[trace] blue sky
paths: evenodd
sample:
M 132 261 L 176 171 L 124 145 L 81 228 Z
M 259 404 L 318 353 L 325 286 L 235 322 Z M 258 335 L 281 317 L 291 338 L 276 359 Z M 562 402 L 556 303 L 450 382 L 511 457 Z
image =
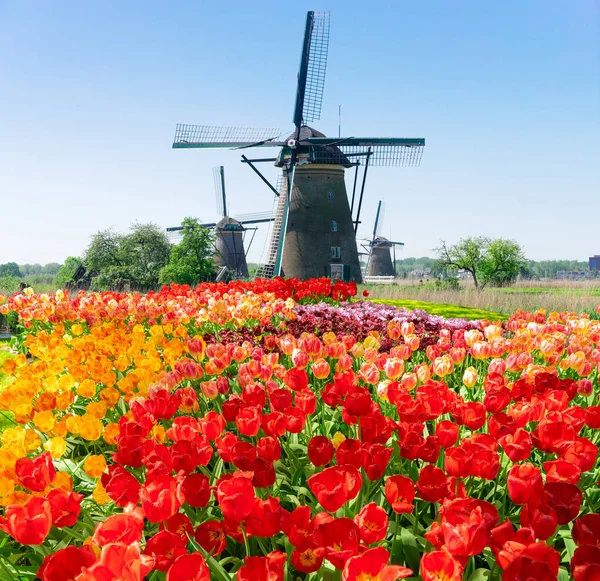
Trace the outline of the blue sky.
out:
M 123 232 L 135 220 L 171 226 L 189 214 L 211 222 L 216 216 L 211 167 L 225 164 L 229 202 L 234 214 L 272 209 L 272 197 L 259 179 L 239 162 L 238 152 L 171 150 L 175 123 L 292 127 L 292 107 L 306 10 L 331 10 L 331 42 L 321 121 L 312 125 L 329 135 L 337 135 L 337 106 L 342 105 L 342 134 L 349 136 L 426 137 L 427 143 L 420 168 L 375 168 L 369 176 L 359 237 L 369 234 L 379 198 L 387 202 L 383 233 L 406 243 L 402 256 L 430 255 L 441 238 L 451 243 L 468 234 L 515 238 L 532 259 L 568 258 L 583 259 L 600 252 L 600 142 L 600 3 L 596 0 L 413 1 L 325 2 L 317 6 L 303 2 L 93 1 L 0 0 L 0 262 L 58 262 L 83 252 L 93 231 L 111 227 Z M 260 229 L 248 258 L 259 262 L 264 247 L 266 228 Z M 276 168 L 264 167 L 275 181 Z

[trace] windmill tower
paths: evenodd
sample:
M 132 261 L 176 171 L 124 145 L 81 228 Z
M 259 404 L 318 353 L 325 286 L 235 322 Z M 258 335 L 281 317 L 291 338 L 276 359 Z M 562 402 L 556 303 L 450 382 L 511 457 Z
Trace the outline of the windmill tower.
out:
M 395 276 L 395 246 L 404 246 L 404 243 L 391 241 L 381 235 L 381 229 L 383 224 L 384 206 L 380 199 L 378 206 L 373 231 L 372 237 L 368 244 L 369 252 L 369 257 L 367 265 L 367 276 L 373 277 L 380 276 Z M 392 248 L 394 251 L 394 260 L 392 260 L 391 252 Z
M 221 275 L 229 271 L 234 278 L 249 278 L 244 241 L 246 232 L 253 231 L 253 235 L 248 246 L 251 245 L 256 228 L 249 228 L 245 225 L 273 221 L 273 214 L 269 212 L 241 215 L 234 217 L 228 216 L 228 209 L 225 185 L 225 174 L 223 166 L 216 166 L 213 170 L 217 211 L 222 217 L 218 222 L 202 224 L 202 226 L 213 229 L 215 233 L 214 248 L 215 248 L 214 261 Z M 182 232 L 183 226 L 166 228 L 168 232 Z
M 368 169 L 372 166 L 419 165 L 425 142 L 423 138 L 367 138 L 347 137 L 329 138 L 306 124 L 320 119 L 329 43 L 329 12 L 311 12 L 307 14 L 293 118 L 294 131 L 282 141 L 279 129 L 257 129 L 187 125 L 177 125 L 173 148 L 179 149 L 200 148 L 220 148 L 239 149 L 273 147 L 281 148 L 277 157 L 250 159 L 242 154 L 242 160 L 279 196 L 265 265 L 259 270 L 259 275 L 268 278 L 282 274 L 288 277 L 307 278 L 325 276 L 347 280 L 361 281 L 356 237 Z M 279 193 L 254 165 L 263 162 L 273 162 L 282 170 L 284 186 Z M 355 168 L 352 197 L 349 203 L 345 182 L 345 171 L 350 168 Z M 355 206 L 359 168 L 363 170 L 359 197 Z

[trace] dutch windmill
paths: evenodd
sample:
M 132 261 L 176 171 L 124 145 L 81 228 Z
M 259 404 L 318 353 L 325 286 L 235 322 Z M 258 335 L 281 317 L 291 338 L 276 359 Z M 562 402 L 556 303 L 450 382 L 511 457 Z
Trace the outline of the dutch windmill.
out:
M 273 212 L 264 212 L 251 214 L 239 215 L 231 218 L 228 214 L 228 208 L 225 184 L 225 174 L 223 166 L 218 166 L 213 169 L 217 210 L 221 218 L 218 222 L 201 224 L 204 227 L 214 229 L 215 235 L 214 245 L 215 249 L 215 263 L 219 270 L 218 277 L 221 278 L 228 270 L 234 278 L 249 278 L 246 257 L 247 251 L 244 245 L 246 232 L 252 231 L 252 237 L 248 245 L 249 250 L 254 238 L 256 227 L 247 228 L 248 225 L 273 221 Z M 167 228 L 167 232 L 179 233 L 183 230 L 182 226 Z
M 364 249 L 368 249 L 368 259 L 366 271 L 367 276 L 373 277 L 382 276 L 395 276 L 395 246 L 404 246 L 404 243 L 391 241 L 381 235 L 381 231 L 383 224 L 384 212 L 385 206 L 380 199 L 378 206 L 372 236 L 371 240 L 367 241 L 367 245 L 363 245 Z M 391 252 L 392 248 L 394 252 L 394 259 L 392 260 Z
M 173 149 L 204 148 L 246 149 L 251 148 L 280 148 L 277 157 L 250 159 L 242 154 L 242 160 L 279 196 L 266 261 L 259 274 L 268 278 L 279 275 L 302 278 L 326 276 L 361 281 L 361 276 L 356 239 L 367 173 L 371 166 L 414 166 L 419 165 L 425 143 L 424 138 L 348 137 L 329 138 L 306 124 L 320 119 L 329 42 L 329 12 L 311 12 L 307 14 L 293 115 L 294 131 L 282 140 L 280 130 L 188 125 L 177 125 Z M 284 187 L 279 193 L 255 166 L 260 162 L 274 162 L 275 166 L 282 169 Z M 355 167 L 352 198 L 349 204 L 345 183 L 345 170 Z M 363 168 L 360 194 L 355 204 L 359 167 Z

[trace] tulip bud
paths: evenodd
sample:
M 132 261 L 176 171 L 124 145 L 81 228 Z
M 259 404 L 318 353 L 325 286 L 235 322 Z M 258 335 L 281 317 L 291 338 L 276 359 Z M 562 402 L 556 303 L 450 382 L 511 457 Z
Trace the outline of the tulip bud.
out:
M 466 387 L 473 388 L 476 383 L 478 378 L 478 374 L 477 370 L 473 367 L 469 367 L 464 371 L 463 378 L 463 383 Z

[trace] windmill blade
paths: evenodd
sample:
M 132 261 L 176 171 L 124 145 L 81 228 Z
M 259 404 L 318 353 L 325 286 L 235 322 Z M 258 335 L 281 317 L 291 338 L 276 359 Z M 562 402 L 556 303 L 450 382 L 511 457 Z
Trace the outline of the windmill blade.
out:
M 380 201 L 379 205 L 378 214 L 378 220 L 376 221 L 375 236 L 380 236 L 383 225 L 385 214 L 385 202 Z
M 372 148 L 369 164 L 373 166 L 418 166 L 421 161 L 423 149 L 425 145 L 425 138 L 325 138 L 311 137 L 301 141 L 300 145 L 324 146 L 319 151 L 319 158 L 321 163 L 339 163 L 343 164 L 350 160 L 356 161 L 367 155 L 368 147 Z
M 296 101 L 293 120 L 296 127 L 298 128 L 305 123 L 320 119 L 321 109 L 325 80 L 329 41 L 330 21 L 330 12 L 314 12 L 307 12 L 305 31 L 296 95 Z
M 211 126 L 199 125 L 177 124 L 173 145 L 173 149 L 186 148 L 237 148 L 282 146 L 281 142 L 274 141 L 282 134 L 279 128 L 258 128 Z
M 381 199 L 378 203 L 378 205 L 375 219 L 372 237 L 373 237 L 373 242 L 378 233 L 380 216 L 381 210 L 382 202 Z
M 170 227 L 166 228 L 166 230 L 167 234 L 175 232 L 180 232 L 184 230 L 186 228 L 183 226 L 178 226 L 174 227 Z M 205 228 L 213 228 L 217 224 L 213 222 L 214 223 L 204 223 L 198 225 Z
M 227 209 L 225 189 L 224 172 L 224 166 L 217 166 L 213 168 L 214 185 L 215 189 L 216 203 L 218 214 L 224 217 L 227 215 Z
M 234 216 L 234 219 L 244 224 L 260 223 L 274 221 L 274 213 L 271 209 L 270 211 L 258 212 L 238 215 Z

